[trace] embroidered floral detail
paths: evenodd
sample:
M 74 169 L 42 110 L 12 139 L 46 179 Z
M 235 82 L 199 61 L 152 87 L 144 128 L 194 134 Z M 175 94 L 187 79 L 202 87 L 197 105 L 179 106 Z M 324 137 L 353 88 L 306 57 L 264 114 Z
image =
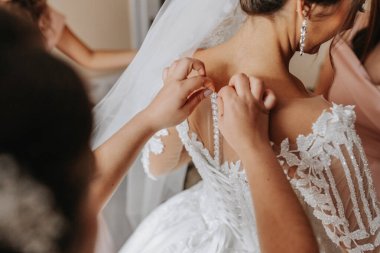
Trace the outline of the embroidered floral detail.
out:
M 367 161 L 360 140 L 355 131 L 354 124 L 356 118 L 353 106 L 340 106 L 334 104 L 330 112 L 323 112 L 312 128 L 313 132 L 306 136 L 300 135 L 296 141 L 296 149 L 291 151 L 288 138 L 281 143 L 281 150 L 278 158 L 294 188 L 300 192 L 306 203 L 313 208 L 313 214 L 323 223 L 326 233 L 334 243 L 343 247 L 350 253 L 364 252 L 373 250 L 380 245 L 379 231 L 380 227 L 380 214 Z M 352 206 L 351 210 L 347 210 L 347 206 Z M 343 175 L 337 178 L 339 174 Z
M 149 158 L 151 152 L 152 153 L 156 155 L 162 154 L 164 151 L 164 145 L 161 138 L 162 137 L 170 135 L 167 129 L 163 129 L 156 133 L 147 143 L 144 147 L 142 154 L 141 162 L 142 162 L 146 175 L 153 180 L 157 180 L 157 178 L 150 173 L 150 162 Z
M 329 111 L 324 111 L 312 127 L 312 134 L 298 136 L 295 142 L 295 148 L 291 147 L 289 140 L 285 139 L 281 144 L 277 158 L 294 189 L 298 191 L 303 199 L 313 210 L 313 214 L 322 224 L 330 240 L 350 253 L 355 253 L 371 251 L 380 246 L 380 212 L 367 160 L 360 139 L 356 133 L 354 125 L 356 117 L 352 106 L 339 106 L 334 104 Z M 247 179 L 240 160 L 234 163 L 220 161 L 220 148 L 217 118 L 213 117 L 214 154 L 212 155 L 199 139 L 196 133 L 191 132 L 187 120 L 176 127 L 182 142 L 192 158 L 204 182 L 205 192 L 203 196 L 211 206 L 210 224 L 227 225 L 237 238 L 241 238 L 240 230 L 248 224 L 255 224 Z M 156 146 L 157 153 L 163 152 L 164 147 L 160 139 L 156 140 Z M 214 117 L 216 108 L 212 102 L 213 115 Z M 165 136 L 164 132 L 159 136 Z

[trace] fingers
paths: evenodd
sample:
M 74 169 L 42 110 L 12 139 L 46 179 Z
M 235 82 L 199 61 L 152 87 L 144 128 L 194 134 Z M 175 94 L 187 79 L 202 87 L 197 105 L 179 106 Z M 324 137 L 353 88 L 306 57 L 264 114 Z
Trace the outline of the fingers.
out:
M 199 104 L 203 99 L 211 95 L 212 93 L 213 92 L 207 89 L 200 89 L 192 94 L 187 100 L 187 101 L 183 107 L 184 110 L 190 114 L 194 111 L 194 110 Z
M 200 76 L 205 76 L 206 72 L 205 67 L 203 62 L 197 59 L 191 58 L 182 58 L 182 59 L 175 61 L 169 68 L 168 74 L 167 77 L 168 78 L 179 81 L 186 79 L 190 73 L 194 70 L 197 71 Z
M 224 86 L 223 88 L 219 90 L 218 95 L 218 96 L 222 98 L 223 101 L 228 101 L 232 99 L 236 96 L 236 90 L 231 86 Z
M 201 76 L 197 76 L 195 77 L 189 78 L 182 82 L 182 86 L 181 88 L 186 96 L 187 97 L 191 95 L 194 92 L 200 89 L 201 88 L 205 88 L 211 90 L 209 91 L 214 91 L 215 89 L 213 82 L 210 78 Z
M 244 98 L 253 97 L 257 103 L 261 105 L 262 108 L 268 111 L 274 108 L 276 103 L 276 99 L 275 95 L 272 90 L 266 88 L 264 82 L 261 80 L 251 76 L 249 77 L 244 74 L 237 74 L 232 77 L 229 84 L 229 87 L 233 87 L 237 95 Z M 233 92 L 232 90 L 222 90 L 218 93 L 222 98 L 225 97 L 228 99 L 232 96 Z
M 221 120 L 224 114 L 224 103 L 222 97 L 218 96 L 217 101 L 218 112 L 218 116 L 219 120 Z
M 275 95 L 273 91 L 269 89 L 268 89 L 264 92 L 266 93 L 264 98 L 263 101 L 263 102 L 265 109 L 269 111 L 274 108 L 274 107 L 276 103 L 276 99 Z
M 260 102 L 263 101 L 264 94 L 265 90 L 265 87 L 263 81 L 254 77 L 249 77 L 250 87 L 250 91 L 256 100 Z
M 229 85 L 233 87 L 238 95 L 238 96 L 243 97 L 244 97 L 251 93 L 250 88 L 250 80 L 247 75 L 243 74 L 236 74 L 238 75 L 234 75 L 230 80 Z

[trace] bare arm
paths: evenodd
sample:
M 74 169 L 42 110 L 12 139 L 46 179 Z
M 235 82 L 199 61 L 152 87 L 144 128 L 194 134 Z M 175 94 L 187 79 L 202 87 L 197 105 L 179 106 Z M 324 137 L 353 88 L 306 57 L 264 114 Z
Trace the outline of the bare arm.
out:
M 84 43 L 73 33 L 69 27 L 65 26 L 61 37 L 58 43 L 57 48 L 70 58 L 79 64 L 87 68 L 99 70 L 121 68 L 125 67 L 130 64 L 136 53 L 135 50 L 92 50 Z
M 169 173 L 179 168 L 187 163 L 191 160 L 180 139 L 177 131 L 175 127 L 167 129 L 168 136 L 159 137 L 161 142 L 162 142 L 163 148 L 162 152 L 158 154 L 153 153 L 151 150 L 143 155 L 143 160 L 148 161 L 144 165 L 145 170 L 151 176 L 155 178 Z
M 189 115 L 205 96 L 204 91 L 209 88 L 214 89 L 208 78 L 205 76 L 204 65 L 200 61 L 191 59 L 183 59 L 170 68 L 169 72 L 164 79 L 164 86 L 154 100 L 148 107 L 133 118 L 130 122 L 125 125 L 105 143 L 95 150 L 96 174 L 90 188 L 90 205 L 96 210 L 100 210 L 104 204 L 113 192 L 120 181 L 140 152 L 142 147 L 153 134 L 161 129 L 179 124 Z M 187 72 L 193 69 L 198 70 L 199 76 L 191 78 L 187 78 Z
M 317 81 L 317 85 L 315 90 L 315 94 L 322 95 L 327 99 L 328 97 L 329 91 L 333 82 L 334 78 L 334 70 L 331 61 L 331 56 L 328 54 L 325 58 L 320 70 L 319 76 Z
M 129 122 L 111 138 L 94 152 L 97 171 L 96 169 L 95 177 L 91 185 L 90 193 L 92 206 L 99 211 L 116 188 L 128 169 L 136 158 L 146 141 L 154 134 L 154 130 L 144 118 L 144 113 L 140 113 Z
M 319 252 L 317 243 L 311 227 L 307 218 L 297 198 L 285 176 L 282 169 L 278 163 L 275 155 L 268 144 L 267 146 L 256 146 L 246 150 L 246 152 L 241 154 L 242 160 L 245 168 L 256 168 L 254 169 L 247 169 L 247 175 L 250 186 L 253 201 L 255 204 L 255 212 L 258 226 L 260 246 L 263 252 L 271 253 L 274 252 L 293 252 L 306 253 Z
M 364 66 L 366 69 L 371 79 L 374 83 L 375 85 L 379 86 L 380 84 L 380 42 L 375 48 L 369 55 L 364 64 Z
M 261 82 L 252 78 L 248 79 L 244 74 L 232 77 L 230 84 L 219 92 L 220 129 L 227 141 L 239 155 L 246 169 L 247 176 L 253 200 L 261 250 L 265 253 L 280 252 L 288 252 L 311 253 L 318 252 L 318 246 L 310 225 L 301 205 L 291 187 L 269 143 L 268 130 L 268 112 L 274 106 L 275 100 L 273 93 L 265 88 Z

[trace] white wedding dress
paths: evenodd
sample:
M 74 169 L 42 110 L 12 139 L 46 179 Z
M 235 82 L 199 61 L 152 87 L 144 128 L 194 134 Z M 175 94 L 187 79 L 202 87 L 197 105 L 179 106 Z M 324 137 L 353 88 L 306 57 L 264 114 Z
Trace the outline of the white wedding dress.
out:
M 372 181 L 367 162 L 362 146 L 354 128 L 355 116 L 353 107 L 333 105 L 330 111 L 324 111 L 313 125 L 311 133 L 307 136 L 299 135 L 294 150 L 286 138 L 277 151 L 279 161 L 303 204 L 310 213 L 310 219 L 321 247 L 321 251 L 330 252 L 340 252 L 337 246 L 333 247 L 331 241 L 351 253 L 362 252 L 377 252 L 380 241 L 380 211 L 372 185 Z M 180 138 L 191 157 L 203 180 L 190 189 L 178 194 L 160 206 L 146 218 L 122 249 L 120 253 L 215 253 L 260 252 L 253 207 L 245 174 L 240 161 L 233 163 L 225 162 L 221 163 L 221 137 L 218 130 L 216 98 L 216 93 L 211 97 L 213 130 L 213 155 L 200 141 L 197 134 L 192 131 L 187 120 L 176 127 Z M 147 170 L 149 170 L 151 156 L 165 156 L 166 144 L 161 142 L 161 138 L 169 135 L 168 130 L 159 133 L 147 144 L 143 160 Z M 290 234 L 293 228 L 289 228 Z
M 147 145 L 143 155 L 143 165 L 148 171 L 155 168 L 157 159 L 163 161 L 162 169 L 169 169 L 171 161 L 182 161 L 182 156 L 188 151 L 203 180 L 198 185 L 173 197 L 153 211 L 143 222 L 121 250 L 121 253 L 211 253 L 260 252 L 259 248 L 253 207 L 244 171 L 240 162 L 229 162 L 237 159 L 226 159 L 226 149 L 217 127 L 215 99 L 214 94 L 211 105 L 209 100 L 204 101 L 207 106 L 201 110 L 208 113 L 207 118 L 202 114 L 201 126 L 207 131 L 200 131 L 192 125 L 191 119 L 182 123 L 177 128 L 160 131 Z M 345 107 L 334 105 L 331 110 L 323 112 L 313 126 L 309 135 L 305 136 L 300 135 L 295 141 L 284 140 L 281 145 L 273 147 L 283 168 L 306 210 L 310 219 L 321 247 L 321 251 L 331 253 L 340 251 L 336 245 L 351 253 L 379 251 L 380 239 L 380 212 L 366 158 L 362 146 L 354 128 L 355 114 L 352 107 Z M 135 59 L 109 93 L 94 109 L 96 121 L 93 142 L 94 149 L 106 141 L 137 113 L 147 106 L 162 85 L 162 70 L 178 58 L 193 55 L 196 50 L 215 46 L 233 36 L 247 16 L 241 11 L 239 0 L 166 0 Z M 150 196 L 129 192 L 128 199 L 137 204 L 151 204 L 153 198 L 160 198 L 157 188 L 146 182 L 146 177 L 129 175 L 128 178 L 134 185 L 155 193 Z M 161 183 L 158 189 L 170 187 L 170 184 Z M 129 204 L 128 209 L 138 209 L 136 205 Z M 174 143 L 168 140 L 178 138 Z

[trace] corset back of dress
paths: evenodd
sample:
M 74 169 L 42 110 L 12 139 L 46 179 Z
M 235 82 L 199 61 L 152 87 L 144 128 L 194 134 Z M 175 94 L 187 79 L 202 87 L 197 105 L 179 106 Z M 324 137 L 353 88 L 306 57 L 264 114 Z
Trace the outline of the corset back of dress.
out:
M 256 236 L 257 235 L 250 193 L 244 170 L 240 161 L 234 162 L 222 161 L 221 154 L 223 146 L 218 127 L 217 106 L 217 95 L 215 92 L 211 97 L 211 113 L 212 123 L 209 128 L 211 129 L 209 134 L 212 136 L 209 145 L 213 145 L 209 150 L 199 138 L 199 134 L 193 132 L 187 120 L 177 127 L 180 137 L 191 157 L 202 178 L 204 194 L 200 201 L 201 208 L 205 217 L 210 226 L 225 226 L 248 247 L 257 247 L 258 243 Z
M 310 207 L 306 210 L 314 229 L 321 246 L 321 252 L 339 252 L 339 249 L 331 246 L 330 241 L 352 253 L 357 253 L 373 250 L 380 246 L 380 210 L 373 187 L 373 182 L 366 157 L 354 125 L 356 116 L 352 106 L 339 106 L 334 104 L 329 110 L 323 111 L 318 119 L 313 125 L 310 134 L 298 136 L 293 147 L 288 138 L 282 141 L 277 154 L 277 158 L 295 191 L 299 194 L 301 203 Z M 240 162 L 233 163 L 221 160 L 221 137 L 218 130 L 218 122 L 216 100 L 216 93 L 211 98 L 212 116 L 212 130 L 213 156 L 199 139 L 197 134 L 191 131 L 187 121 L 177 127 L 183 143 L 191 156 L 204 181 L 204 208 L 209 211 L 206 219 L 217 220 L 232 230 L 238 238 L 241 234 L 253 236 L 242 241 L 247 242 L 257 241 L 257 232 L 249 233 L 249 229 L 256 230 L 252 208 L 252 204 L 244 171 Z

